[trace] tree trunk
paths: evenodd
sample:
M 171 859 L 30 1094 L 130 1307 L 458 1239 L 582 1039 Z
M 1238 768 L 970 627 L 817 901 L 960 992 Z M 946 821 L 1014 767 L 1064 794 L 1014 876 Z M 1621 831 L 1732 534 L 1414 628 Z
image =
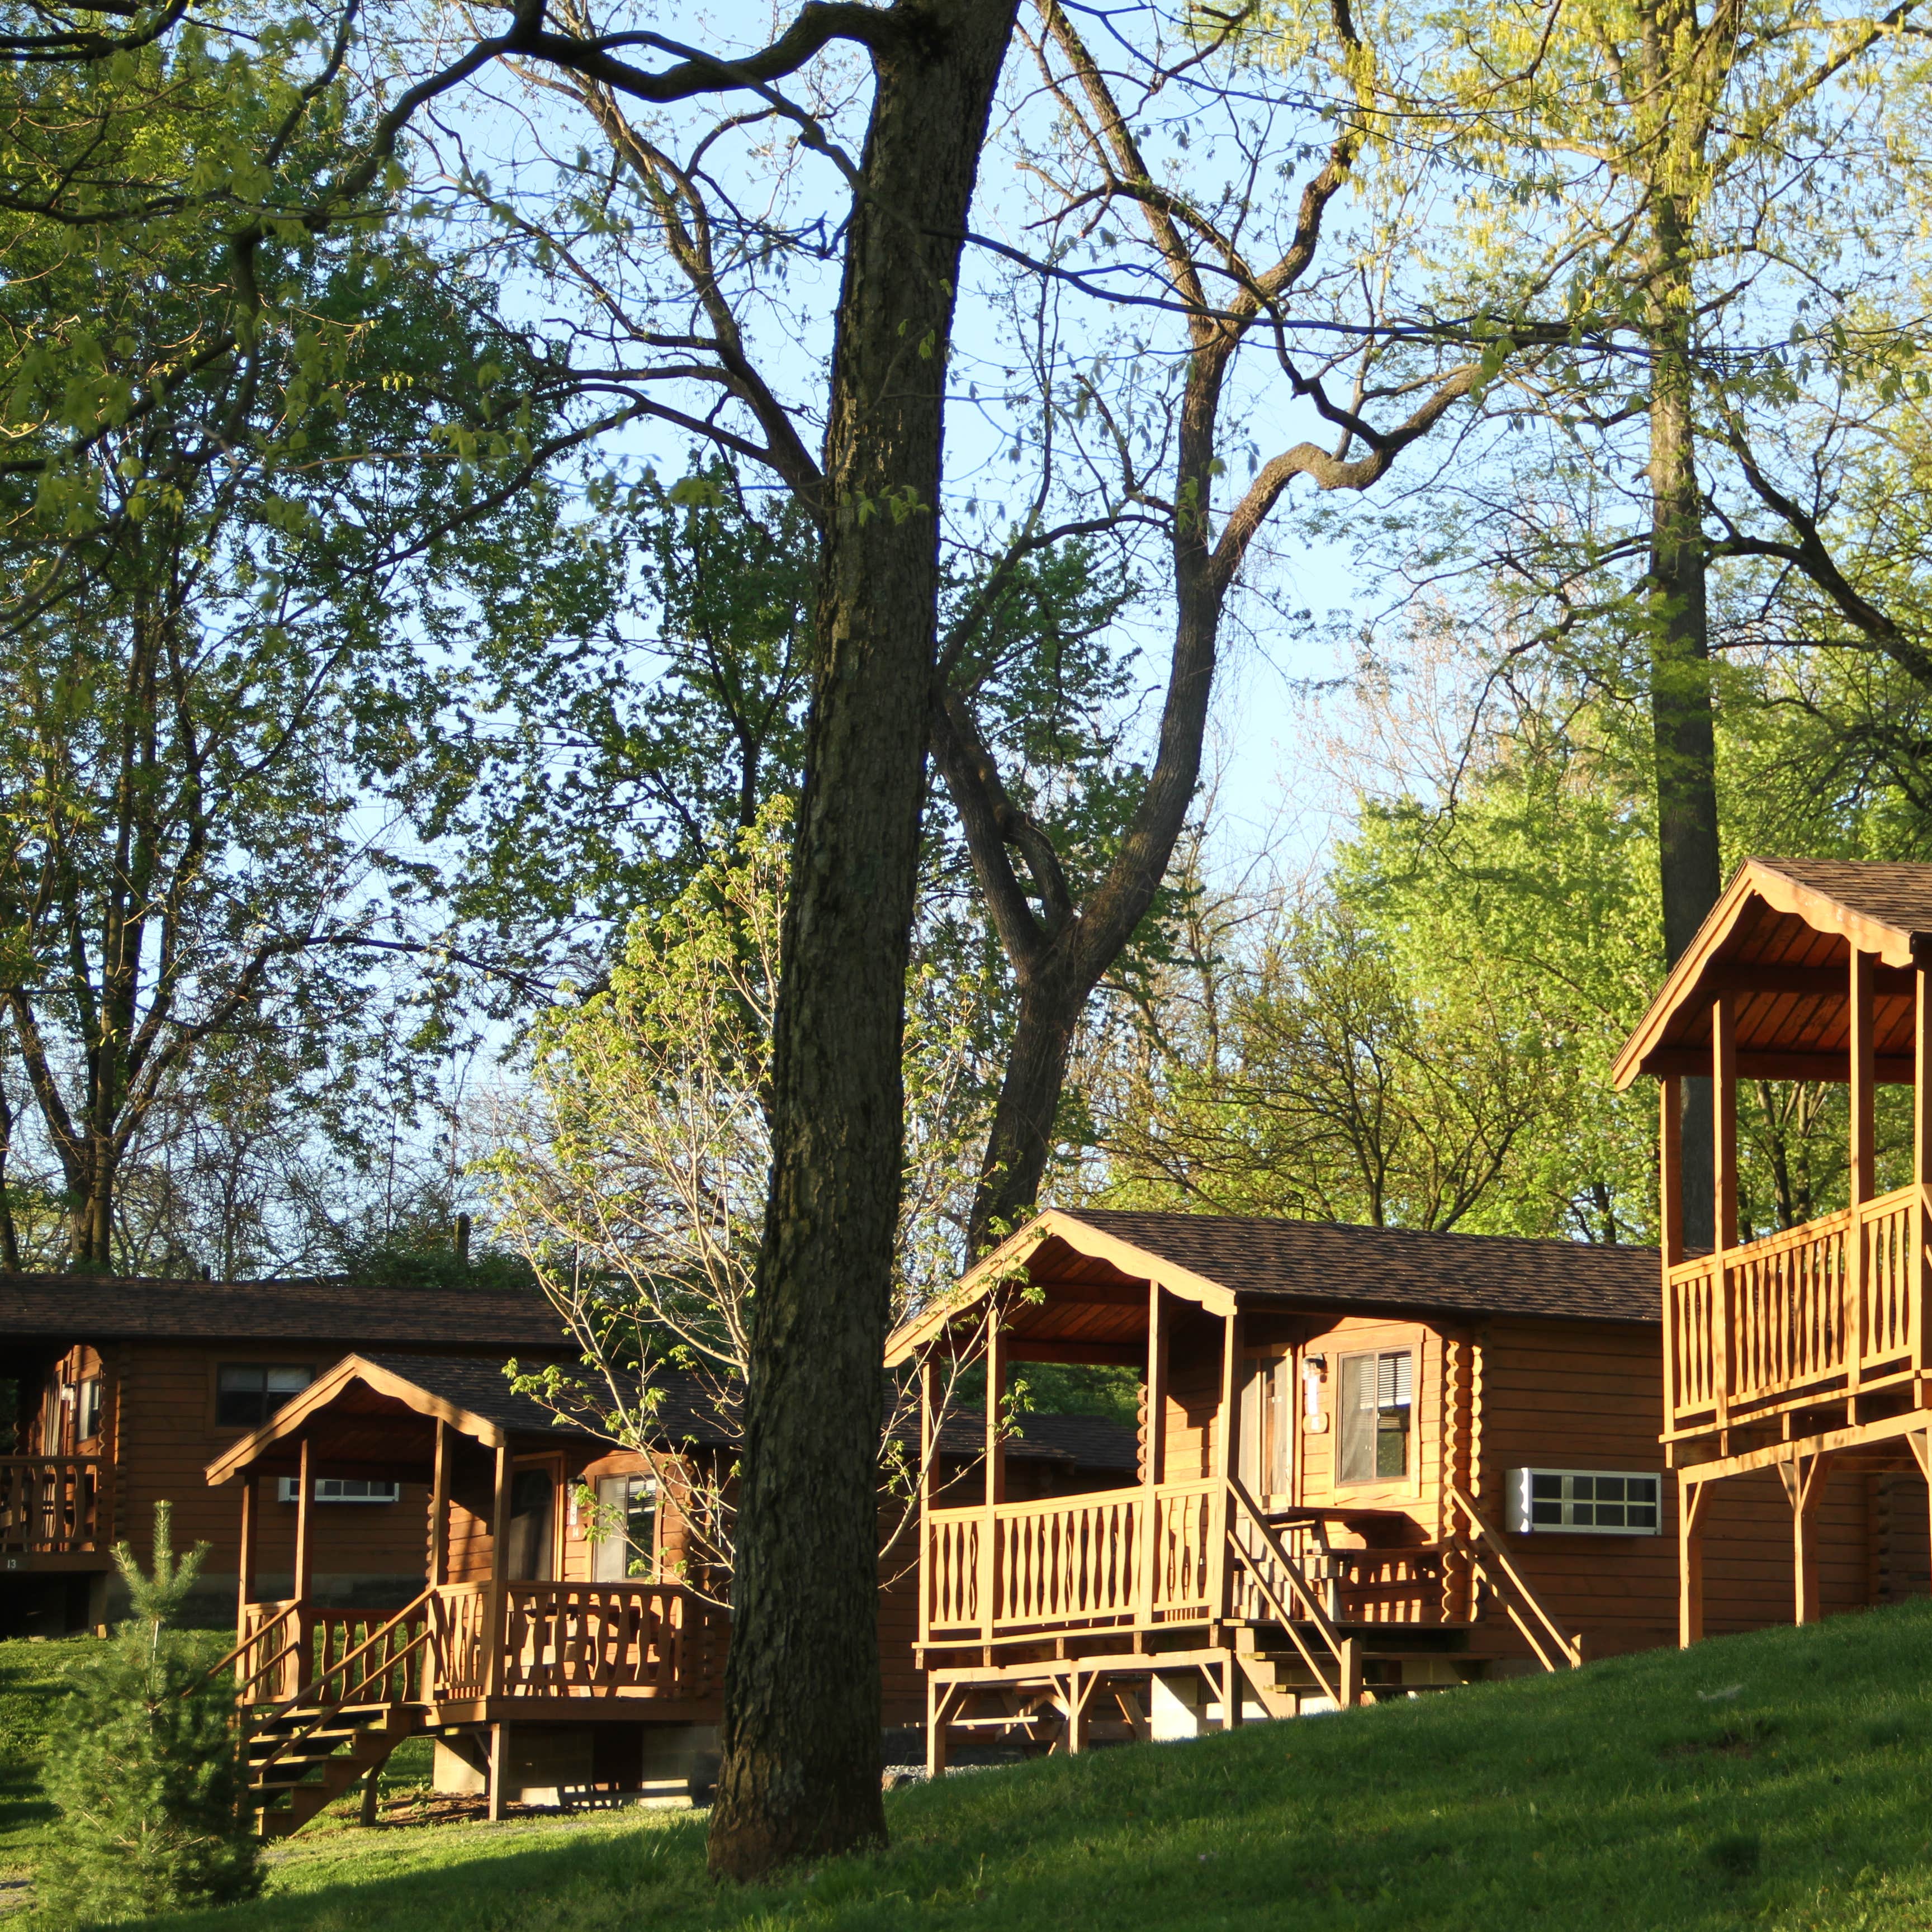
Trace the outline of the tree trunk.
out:
M 968 1252 L 976 1256 L 1005 1238 L 1035 1203 L 1052 1149 L 1054 1128 L 1072 1045 L 1092 987 L 1079 979 L 1042 975 L 1022 988 L 1016 1028 L 1006 1055 L 1001 1085 L 968 1224 Z
M 852 213 L 837 323 L 826 449 L 826 507 L 814 678 L 772 1052 L 772 1169 L 752 1330 L 719 1784 L 709 1841 L 712 1872 L 740 1879 L 884 1838 L 877 1609 L 878 1444 L 903 1137 L 901 1062 L 904 988 L 916 885 L 924 757 L 934 671 L 944 369 L 962 242 L 989 106 L 1013 22 L 1014 0 L 938 0 L 907 18 L 909 32 L 875 51 L 876 98 Z
M 1702 163 L 1702 118 L 1692 100 L 1675 102 L 1678 83 L 1694 79 L 1676 69 L 1687 40 L 1686 22 L 1675 4 L 1647 13 L 1644 22 L 1646 112 L 1682 112 L 1689 124 L 1658 128 L 1652 182 L 1652 263 L 1645 326 L 1651 358 L 1649 478 L 1653 503 L 1649 567 L 1650 671 L 1664 934 L 1667 964 L 1680 958 L 1719 896 L 1722 888 L 1702 494 L 1696 470 L 1692 356 L 1694 195 Z M 1708 1248 L 1714 1226 L 1712 1093 L 1708 1078 L 1683 1081 L 1684 1238 L 1688 1247 Z

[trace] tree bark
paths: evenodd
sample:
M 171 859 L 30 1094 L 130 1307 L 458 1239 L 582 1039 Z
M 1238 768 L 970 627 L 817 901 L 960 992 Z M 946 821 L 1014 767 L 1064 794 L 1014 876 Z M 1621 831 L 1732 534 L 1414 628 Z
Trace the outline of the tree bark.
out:
M 1014 0 L 936 0 L 892 10 L 905 31 L 874 46 L 876 98 L 854 200 L 837 322 L 826 448 L 824 530 L 813 686 L 773 1045 L 772 1176 L 752 1333 L 720 1778 L 709 1844 L 712 1872 L 740 1879 L 883 1838 L 877 1576 L 878 1448 L 903 1138 L 901 1058 L 904 991 L 916 884 L 926 744 L 935 661 L 944 376 L 963 237 L 989 108 L 1014 20 Z
M 1650 160 L 1651 262 L 1645 322 L 1651 360 L 1649 440 L 1652 529 L 1647 588 L 1661 906 L 1666 963 L 1673 964 L 1691 942 L 1722 890 L 1702 497 L 1696 472 L 1692 346 L 1694 235 L 1714 71 L 1722 71 L 1724 42 L 1697 32 L 1694 11 L 1681 0 L 1666 0 L 1642 16 L 1644 95 L 1638 112 Z M 1708 1078 L 1684 1081 L 1684 1238 L 1688 1247 L 1709 1247 L 1713 1229 L 1711 1090 Z

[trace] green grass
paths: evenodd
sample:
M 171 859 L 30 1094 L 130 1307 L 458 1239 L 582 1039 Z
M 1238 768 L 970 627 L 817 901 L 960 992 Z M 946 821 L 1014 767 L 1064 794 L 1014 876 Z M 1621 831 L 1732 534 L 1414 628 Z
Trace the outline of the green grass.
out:
M 53 1810 L 40 1796 L 40 1773 L 46 1732 L 62 1688 L 60 1674 L 67 1660 L 94 1640 L 83 1637 L 54 1642 L 0 1641 L 0 1879 L 14 1880 L 30 1872 L 38 1844 L 54 1817 Z
M 269 1894 L 252 1905 L 152 1922 L 178 1932 L 925 1932 L 940 1928 L 1064 1932 L 1270 1926 L 1384 1932 L 1661 1928 L 1664 1931 L 1932 1928 L 1932 1604 L 1603 1663 L 1575 1677 L 1520 1681 L 1337 1717 L 958 1777 L 889 1800 L 892 1846 L 880 1855 L 826 1862 L 767 1888 L 714 1888 L 704 1879 L 702 1820 L 656 1814 L 299 1836 L 274 1868 Z

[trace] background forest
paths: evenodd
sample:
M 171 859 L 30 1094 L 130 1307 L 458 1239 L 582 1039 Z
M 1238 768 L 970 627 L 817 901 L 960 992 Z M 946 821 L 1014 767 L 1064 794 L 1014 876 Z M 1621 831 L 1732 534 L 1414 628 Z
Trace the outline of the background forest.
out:
M 1609 1092 L 1607 1061 L 1733 863 L 1748 852 L 1928 859 L 1924 92 L 1914 18 L 1644 4 L 1492 10 L 1483 22 L 1257 8 L 1206 21 L 1150 13 L 1102 56 L 1053 8 L 1022 20 L 990 140 L 1018 172 L 987 189 L 951 380 L 935 712 L 911 976 L 902 1295 L 925 1294 L 1037 1201 L 1100 1201 L 1624 1242 L 1649 1238 L 1654 1190 L 1648 1100 Z M 796 150 L 734 140 L 790 108 L 704 130 L 578 70 L 505 54 L 476 90 L 405 124 L 381 76 L 433 44 L 433 9 L 316 22 L 264 5 L 94 33 L 38 7 L 14 10 L 0 344 L 8 364 L 0 622 L 0 1262 L 145 1273 L 450 1272 L 453 1217 L 477 1215 L 476 1260 L 608 1283 L 737 1375 L 769 1156 L 764 1101 L 788 848 L 804 766 L 822 526 L 784 411 L 825 351 L 808 310 L 836 264 Z M 1813 1216 L 1843 1192 L 1841 1095 L 1765 1082 L 1748 1096 L 1744 1222 L 1761 1230 Z M 853 110 L 855 72 L 833 58 L 806 89 L 825 128 Z M 1204 550 L 1190 549 L 1190 505 L 1219 494 Z

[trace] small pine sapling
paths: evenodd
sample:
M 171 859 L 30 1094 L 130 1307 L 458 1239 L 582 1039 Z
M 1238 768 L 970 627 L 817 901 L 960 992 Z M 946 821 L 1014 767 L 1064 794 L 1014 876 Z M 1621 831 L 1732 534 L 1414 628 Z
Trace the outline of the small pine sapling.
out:
M 37 1903 L 47 1923 L 70 1924 L 133 1919 L 182 1906 L 225 1903 L 252 1897 L 260 1889 L 260 1846 L 244 1808 L 242 1773 L 230 1687 L 207 1678 L 206 1644 L 175 1627 L 208 1550 L 204 1543 L 177 1561 L 171 1547 L 171 1504 L 156 1504 L 152 1574 L 145 1574 L 124 1542 L 112 1553 L 130 1596 L 130 1613 L 107 1643 L 69 1668 L 73 1687 L 50 1741 L 43 1784 L 63 1816 L 36 1880 Z

